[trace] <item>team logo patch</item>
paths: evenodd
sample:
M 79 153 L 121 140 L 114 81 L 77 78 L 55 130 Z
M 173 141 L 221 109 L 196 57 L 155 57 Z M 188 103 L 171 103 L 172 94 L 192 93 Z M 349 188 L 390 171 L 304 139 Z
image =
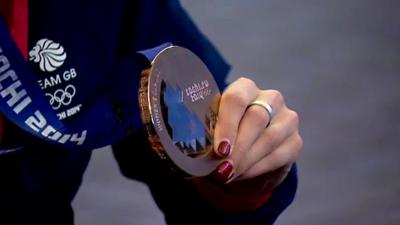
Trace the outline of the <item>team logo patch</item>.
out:
M 59 67 L 62 66 L 66 58 L 66 53 L 63 48 L 60 44 L 48 39 L 40 39 L 29 53 L 29 60 L 39 64 L 40 69 L 44 72 L 51 72 L 55 70 Z
M 34 63 L 38 64 L 41 71 L 46 72 L 39 76 L 37 82 L 44 93 L 49 99 L 49 103 L 56 112 L 59 119 L 62 120 L 74 115 L 81 111 L 82 104 L 74 101 L 74 99 L 79 91 L 75 86 L 73 80 L 77 78 L 78 76 L 77 70 L 73 67 L 69 68 L 62 68 L 69 65 L 65 62 L 67 55 L 65 49 L 60 43 L 57 43 L 52 40 L 45 38 L 43 38 L 38 41 L 29 53 L 29 60 Z

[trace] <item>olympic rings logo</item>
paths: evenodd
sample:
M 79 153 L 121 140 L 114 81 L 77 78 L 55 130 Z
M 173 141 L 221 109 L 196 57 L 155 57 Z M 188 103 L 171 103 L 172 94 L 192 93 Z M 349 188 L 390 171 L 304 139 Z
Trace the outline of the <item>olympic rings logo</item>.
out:
M 76 92 L 76 90 L 74 86 L 72 85 L 67 85 L 63 91 L 63 89 L 59 89 L 55 91 L 53 95 L 49 93 L 46 93 L 45 95 L 50 97 L 50 101 L 48 102 L 53 106 L 51 107 L 55 110 L 59 109 L 62 105 L 66 106 L 70 104 L 72 102 L 72 98 L 75 96 Z

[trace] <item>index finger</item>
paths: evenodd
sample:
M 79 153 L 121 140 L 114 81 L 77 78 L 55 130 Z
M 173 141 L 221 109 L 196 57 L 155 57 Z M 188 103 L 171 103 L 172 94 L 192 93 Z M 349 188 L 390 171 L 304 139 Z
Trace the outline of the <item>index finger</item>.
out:
M 214 135 L 214 150 L 216 154 L 222 157 L 225 157 L 229 155 L 233 148 L 232 144 L 235 143 L 236 138 L 240 121 L 242 118 L 249 104 L 257 97 L 259 90 L 255 83 L 251 80 L 246 78 L 240 78 L 235 81 L 223 92 L 219 106 L 218 119 L 216 123 Z

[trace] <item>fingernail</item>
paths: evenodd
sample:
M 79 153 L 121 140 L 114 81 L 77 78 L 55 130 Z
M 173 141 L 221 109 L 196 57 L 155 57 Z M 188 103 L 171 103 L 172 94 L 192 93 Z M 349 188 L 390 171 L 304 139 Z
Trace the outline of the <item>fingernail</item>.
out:
M 231 146 L 228 140 L 223 140 L 219 145 L 217 150 L 219 154 L 223 157 L 225 157 L 229 156 L 229 155 L 231 151 Z
M 214 174 L 214 179 L 219 183 L 225 183 L 229 181 L 229 180 L 233 175 L 233 166 L 231 162 L 229 161 L 224 161 L 218 166 Z

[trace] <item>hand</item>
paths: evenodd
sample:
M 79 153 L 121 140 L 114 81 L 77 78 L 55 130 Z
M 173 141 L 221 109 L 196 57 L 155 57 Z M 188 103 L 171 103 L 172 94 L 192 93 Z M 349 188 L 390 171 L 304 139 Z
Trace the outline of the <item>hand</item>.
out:
M 281 93 L 275 90 L 260 90 L 252 80 L 245 78 L 240 78 L 234 82 L 223 92 L 220 103 L 217 123 L 215 128 L 214 139 L 214 147 L 216 154 L 225 158 L 213 175 L 220 183 L 229 183 L 239 181 L 252 183 L 255 177 L 263 179 L 263 189 L 271 190 L 277 186 L 284 178 L 287 174 L 291 166 L 297 158 L 303 145 L 303 142 L 298 130 L 299 118 L 297 113 L 286 106 L 284 99 Z M 266 109 L 258 105 L 250 105 L 254 100 L 260 100 L 270 105 L 273 109 L 273 115 L 271 119 Z

